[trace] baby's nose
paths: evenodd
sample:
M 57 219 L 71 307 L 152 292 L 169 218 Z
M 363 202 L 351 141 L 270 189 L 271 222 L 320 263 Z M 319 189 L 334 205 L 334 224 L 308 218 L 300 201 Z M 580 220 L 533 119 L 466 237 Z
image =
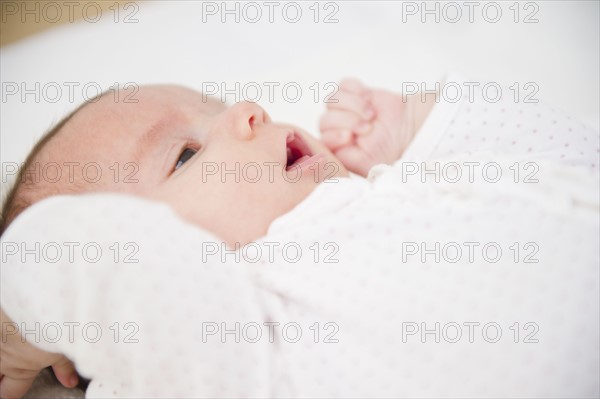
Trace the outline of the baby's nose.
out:
M 226 112 L 226 118 L 228 127 L 231 133 L 240 139 L 246 140 L 254 138 L 254 126 L 270 122 L 270 118 L 264 109 L 255 103 L 247 102 L 240 102 L 229 108 Z

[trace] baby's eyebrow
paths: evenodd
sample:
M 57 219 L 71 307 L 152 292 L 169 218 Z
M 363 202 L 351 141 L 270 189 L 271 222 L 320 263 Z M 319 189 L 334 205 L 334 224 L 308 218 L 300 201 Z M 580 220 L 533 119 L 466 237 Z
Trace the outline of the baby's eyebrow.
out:
M 181 123 L 182 117 L 173 112 L 171 112 L 161 117 L 145 132 L 136 140 L 135 146 L 134 159 L 138 163 L 145 153 L 147 153 L 148 148 L 154 147 L 161 142 L 164 138 L 168 136 L 168 132 L 174 130 Z

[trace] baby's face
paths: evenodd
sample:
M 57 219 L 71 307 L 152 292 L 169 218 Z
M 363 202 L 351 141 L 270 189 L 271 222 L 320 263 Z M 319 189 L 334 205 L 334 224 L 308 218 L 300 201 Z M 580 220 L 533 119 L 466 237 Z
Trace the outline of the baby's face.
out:
M 83 185 L 83 191 L 110 191 L 134 194 L 168 203 L 180 216 L 213 232 L 233 246 L 237 242 L 243 244 L 263 236 L 271 222 L 297 205 L 325 178 L 348 175 L 346 169 L 319 141 L 295 127 L 273 122 L 262 108 L 253 103 L 239 103 L 229 108 L 194 91 L 176 86 L 142 86 L 134 96 L 138 103 L 123 103 L 127 92 L 119 92 L 119 102 L 113 93 L 106 94 L 98 102 L 89 104 L 75 114 L 34 160 L 44 165 L 54 161 L 63 167 L 63 172 L 71 169 L 68 177 L 64 172 L 54 192 L 70 192 L 68 185 Z M 98 169 L 103 173 L 99 181 L 93 182 Z

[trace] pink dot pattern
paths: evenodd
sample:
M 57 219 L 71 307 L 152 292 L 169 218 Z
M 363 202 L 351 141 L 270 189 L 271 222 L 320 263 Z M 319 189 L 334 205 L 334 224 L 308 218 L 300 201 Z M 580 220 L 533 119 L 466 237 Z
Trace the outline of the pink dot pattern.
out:
M 541 102 L 535 103 L 515 102 L 511 96 L 512 92 L 506 88 L 504 94 L 498 102 L 494 103 L 485 100 L 480 91 L 475 90 L 474 100 L 471 104 L 465 97 L 441 138 L 435 145 L 431 158 L 441 158 L 459 153 L 469 153 L 489 151 L 522 159 L 524 161 L 549 160 L 572 166 L 581 166 L 598 171 L 600 152 L 600 141 L 598 133 L 589 127 L 573 118 L 565 112 Z

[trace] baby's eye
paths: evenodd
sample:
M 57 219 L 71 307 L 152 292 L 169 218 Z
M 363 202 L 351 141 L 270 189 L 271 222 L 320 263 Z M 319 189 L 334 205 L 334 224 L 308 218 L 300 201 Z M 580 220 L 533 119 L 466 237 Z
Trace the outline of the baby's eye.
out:
M 197 153 L 197 151 L 193 149 L 189 148 L 185 148 L 182 152 L 177 161 L 174 170 L 176 170 L 180 167 Z

